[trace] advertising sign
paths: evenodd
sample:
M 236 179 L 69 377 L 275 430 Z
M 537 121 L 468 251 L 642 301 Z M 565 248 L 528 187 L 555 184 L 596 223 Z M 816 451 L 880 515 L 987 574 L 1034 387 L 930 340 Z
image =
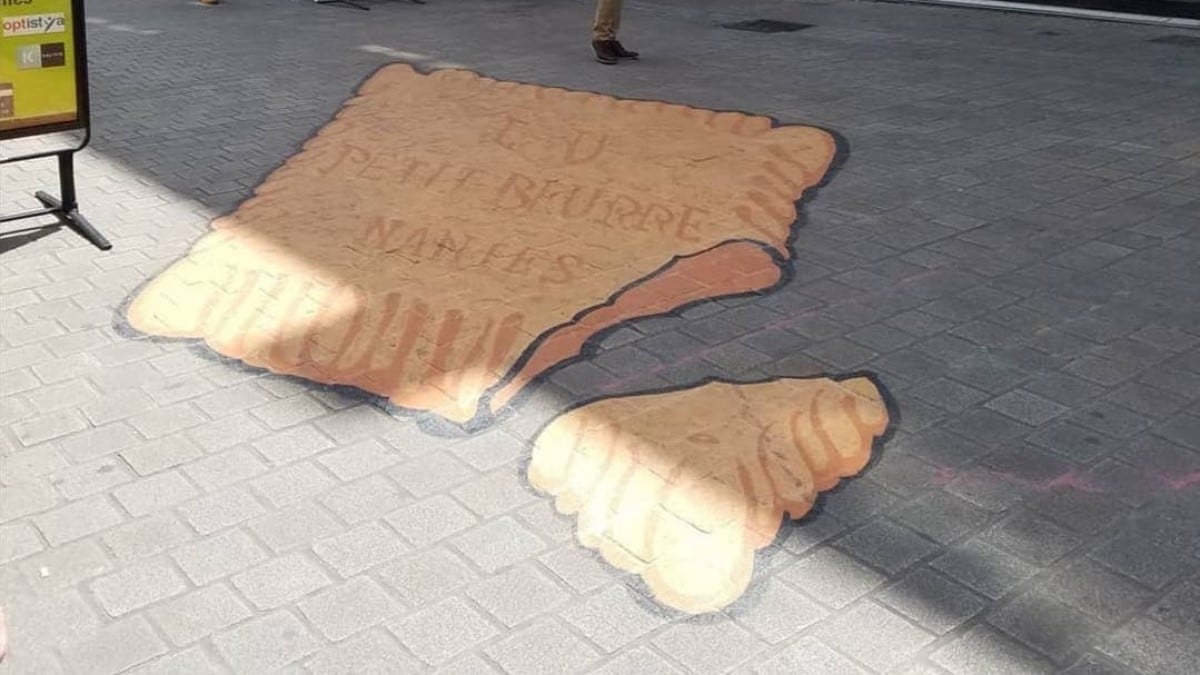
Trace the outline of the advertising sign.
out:
M 83 50 L 83 15 L 82 0 L 0 0 L 0 140 L 78 128 L 86 126 L 86 56 Z

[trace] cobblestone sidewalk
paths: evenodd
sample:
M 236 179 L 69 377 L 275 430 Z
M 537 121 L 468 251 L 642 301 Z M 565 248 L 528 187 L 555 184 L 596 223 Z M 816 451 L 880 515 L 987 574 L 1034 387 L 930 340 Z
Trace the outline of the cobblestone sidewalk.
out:
M 925 7 L 826 0 L 628 1 L 622 40 L 644 54 L 642 62 L 603 69 L 588 54 L 589 1 L 438 0 L 426 6 L 372 1 L 370 13 L 284 0 L 229 0 L 213 9 L 182 2 L 89 1 L 95 139 L 78 162 L 83 211 L 115 244 L 101 254 L 64 229 L 0 236 L 0 601 L 10 624 L 10 651 L 0 675 L 23 673 L 651 673 L 1191 673 L 1200 671 L 1200 55 L 1200 34 L 1146 27 Z M 595 357 L 559 371 L 504 423 L 471 437 L 389 413 L 363 394 L 249 370 L 192 344 L 149 340 L 123 325 L 122 306 L 327 121 L 365 76 L 394 59 L 429 68 L 462 66 L 493 77 L 774 116 L 837 131 L 847 146 L 839 168 L 806 206 L 791 283 L 770 295 L 702 303 L 675 316 L 638 322 L 607 336 Z M 558 412 L 585 398 L 701 381 L 855 371 L 874 373 L 895 402 L 895 430 L 863 477 L 846 482 L 760 554 L 750 592 L 723 613 L 693 619 L 663 609 L 634 576 L 620 574 L 573 541 L 573 525 L 525 482 L 530 436 Z M 0 210 L 29 208 L 32 191 L 53 185 L 52 166 L 42 162 L 3 167 Z M 765 34 L 723 29 L 721 23 L 758 18 L 813 24 L 800 32 Z

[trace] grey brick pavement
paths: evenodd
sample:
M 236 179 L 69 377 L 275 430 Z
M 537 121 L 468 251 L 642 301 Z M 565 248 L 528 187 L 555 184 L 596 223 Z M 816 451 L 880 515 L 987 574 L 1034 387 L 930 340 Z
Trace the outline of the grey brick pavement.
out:
M 922 7 L 837 1 L 629 1 L 625 41 L 647 52 L 641 63 L 594 67 L 585 49 L 590 2 L 442 1 L 427 6 L 375 2 L 369 14 L 282 0 L 229 0 L 214 10 L 183 2 L 90 1 L 95 139 L 78 164 L 84 210 L 116 244 L 101 255 L 64 230 L 0 237 L 0 597 L 11 624 L 12 653 L 0 673 L 510 672 L 701 673 L 1190 673 L 1200 671 L 1200 72 L 1195 48 L 1150 41 L 1172 32 L 1156 28 Z M 596 357 L 558 372 L 501 426 L 467 439 L 390 415 L 354 392 L 258 373 L 189 345 L 140 339 L 114 319 L 131 291 L 171 261 L 323 123 L 373 68 L 399 57 L 426 67 L 465 66 L 495 77 L 762 113 L 837 130 L 848 146 L 842 165 L 805 207 L 792 282 L 772 295 L 711 302 L 604 335 Z M 572 542 L 572 526 L 522 479 L 529 435 L 573 400 L 713 376 L 745 377 L 874 371 L 894 398 L 897 428 L 863 478 L 848 482 L 761 554 L 749 593 L 720 615 L 687 620 L 646 598 L 644 587 Z M 3 168 L 3 211 L 30 206 L 29 193 L 53 181 L 42 161 Z M 815 24 L 803 32 L 767 35 L 721 30 L 718 23 L 760 16 Z

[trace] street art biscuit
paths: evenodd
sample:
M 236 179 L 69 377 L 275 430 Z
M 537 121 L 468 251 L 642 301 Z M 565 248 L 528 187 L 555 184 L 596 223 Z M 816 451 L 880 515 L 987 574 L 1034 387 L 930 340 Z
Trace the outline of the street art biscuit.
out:
M 579 354 L 585 342 L 599 331 L 637 317 L 664 313 L 697 300 L 766 289 L 780 282 L 796 212 L 795 201 L 821 180 L 836 151 L 832 136 L 813 127 L 775 127 L 768 118 L 493 80 L 463 70 L 421 74 L 399 63 L 379 70 L 322 130 L 255 190 L 254 196 L 223 218 L 183 258 L 145 286 L 129 307 L 128 320 L 138 331 L 161 336 L 202 339 L 214 350 L 252 365 L 325 383 L 352 385 L 388 398 L 399 407 L 431 411 L 460 423 L 489 416 L 549 368 Z
M 710 383 L 683 391 L 603 400 L 582 406 L 553 420 L 536 438 L 528 474 L 532 486 L 553 496 L 560 513 L 577 515 L 577 539 L 620 569 L 641 575 L 658 601 L 687 613 L 719 611 L 742 595 L 753 573 L 754 552 L 774 541 L 785 515 L 797 520 L 810 510 L 818 493 L 861 471 L 869 460 L 875 438 L 884 433 L 890 417 L 877 387 L 868 378 L 822 379 L 783 379 L 757 384 Z

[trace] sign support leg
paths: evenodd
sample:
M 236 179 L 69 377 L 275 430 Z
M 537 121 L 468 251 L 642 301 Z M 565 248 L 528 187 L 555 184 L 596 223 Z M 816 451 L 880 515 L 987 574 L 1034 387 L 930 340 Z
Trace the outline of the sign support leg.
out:
M 73 153 L 65 152 L 58 155 L 61 201 L 43 191 L 36 192 L 35 197 L 67 224 L 75 232 L 101 250 L 110 250 L 113 246 L 104 236 L 89 223 L 79 211 L 75 191 Z
M 56 197 L 44 191 L 35 192 L 35 197 L 44 205 L 44 209 L 0 217 L 0 223 L 46 215 L 53 215 L 86 240 L 101 250 L 111 250 L 112 244 L 79 212 L 76 194 L 74 176 L 73 150 L 54 153 L 57 157 L 60 187 L 60 196 Z M 3 163 L 16 160 L 7 160 Z

